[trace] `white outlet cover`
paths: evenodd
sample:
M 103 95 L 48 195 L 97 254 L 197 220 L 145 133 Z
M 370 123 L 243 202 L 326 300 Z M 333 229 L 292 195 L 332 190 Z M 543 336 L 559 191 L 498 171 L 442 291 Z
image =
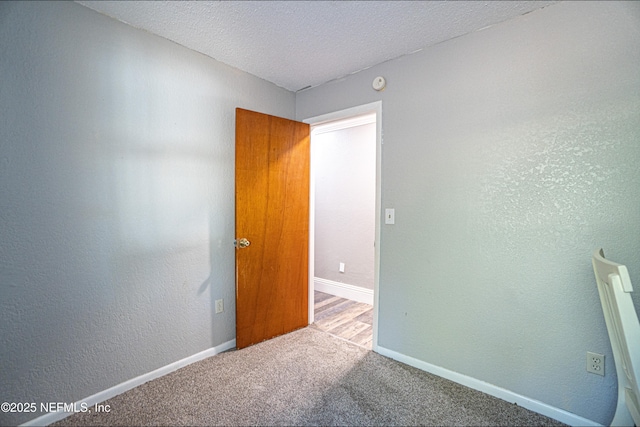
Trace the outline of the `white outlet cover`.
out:
M 588 372 L 603 376 L 605 375 L 605 355 L 591 352 L 587 352 L 587 372 Z

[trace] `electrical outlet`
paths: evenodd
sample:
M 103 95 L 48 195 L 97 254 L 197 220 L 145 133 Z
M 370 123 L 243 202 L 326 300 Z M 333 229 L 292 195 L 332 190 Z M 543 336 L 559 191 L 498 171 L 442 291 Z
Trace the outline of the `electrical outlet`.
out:
M 605 357 L 604 355 L 591 352 L 587 352 L 587 363 L 586 367 L 588 372 L 596 374 L 603 376 L 605 375 L 605 370 L 604 372 L 605 366 Z
M 221 313 L 225 310 L 224 309 L 223 299 L 219 299 L 215 301 L 215 312 L 216 314 Z

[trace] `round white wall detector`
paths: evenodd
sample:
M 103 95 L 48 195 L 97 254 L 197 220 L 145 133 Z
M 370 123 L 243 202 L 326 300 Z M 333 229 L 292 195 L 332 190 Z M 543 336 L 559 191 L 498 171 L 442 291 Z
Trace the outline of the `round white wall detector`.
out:
M 381 91 L 385 88 L 386 84 L 386 81 L 384 77 L 380 76 L 378 76 L 373 80 L 372 87 L 377 91 Z

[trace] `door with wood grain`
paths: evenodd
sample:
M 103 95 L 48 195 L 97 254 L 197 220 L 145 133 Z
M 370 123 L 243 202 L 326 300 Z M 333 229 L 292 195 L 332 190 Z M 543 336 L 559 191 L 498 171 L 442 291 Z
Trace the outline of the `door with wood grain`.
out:
M 236 347 L 242 348 L 292 331 L 308 325 L 309 166 L 310 160 L 310 142 L 309 125 L 294 121 L 237 108 L 236 113 L 236 158 L 235 171 L 236 193 Z

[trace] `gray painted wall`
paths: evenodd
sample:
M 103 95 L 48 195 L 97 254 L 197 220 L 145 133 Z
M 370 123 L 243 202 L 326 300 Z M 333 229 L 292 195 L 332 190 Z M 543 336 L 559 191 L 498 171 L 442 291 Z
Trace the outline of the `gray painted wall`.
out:
M 312 157 L 315 180 L 315 228 L 314 273 L 316 277 L 373 290 L 374 284 L 375 197 L 376 159 L 376 125 L 373 123 L 327 132 L 312 136 Z M 345 273 L 339 273 L 339 262 L 345 263 Z
M 449 41 L 296 95 L 297 119 L 303 119 L 382 99 L 383 154 L 382 159 L 382 208 L 395 207 L 396 225 L 382 226 L 379 295 L 379 346 L 473 377 L 604 424 L 613 416 L 616 388 L 613 361 L 590 261 L 592 250 L 602 245 L 609 257 L 629 266 L 632 279 L 640 290 L 640 6 L 633 2 L 562 2 L 486 29 Z M 585 372 L 587 350 L 607 354 L 605 378 Z M 387 77 L 387 88 L 378 94 L 370 86 L 376 75 Z
M 234 108 L 240 107 L 293 118 L 295 101 L 294 94 L 170 42 L 118 22 L 72 2 L 0 2 L 0 392 L 0 402 L 72 402 L 235 338 L 234 285 Z M 0 425 L 20 423 L 43 414 L 0 414 Z M 212 301 L 224 297 L 226 311 L 215 316 Z

